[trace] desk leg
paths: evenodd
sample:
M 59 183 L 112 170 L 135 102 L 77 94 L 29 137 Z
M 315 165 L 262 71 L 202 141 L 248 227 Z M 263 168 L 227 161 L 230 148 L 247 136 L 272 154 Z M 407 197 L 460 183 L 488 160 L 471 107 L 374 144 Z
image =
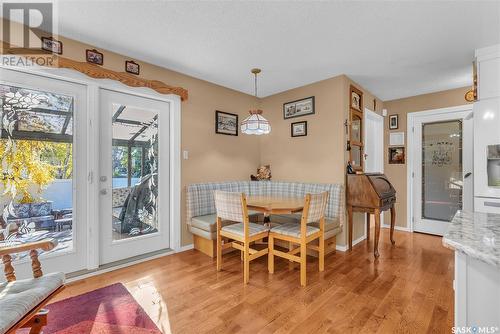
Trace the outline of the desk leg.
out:
M 353 250 L 352 249 L 352 245 L 353 231 L 353 213 L 352 206 L 348 206 L 347 208 L 348 212 L 348 233 L 349 251 Z
M 390 239 L 392 244 L 394 245 L 395 243 L 393 236 L 394 232 L 395 224 L 395 218 L 396 212 L 395 214 L 395 209 L 394 205 L 393 205 L 390 210 L 391 210 L 391 218 L 390 235 Z
M 370 237 L 370 213 L 368 212 L 366 212 L 366 240 L 369 241 Z
M 379 256 L 378 246 L 380 234 L 380 227 L 381 229 L 380 222 L 380 211 L 379 209 L 375 209 L 374 213 L 375 223 L 375 227 L 374 246 L 374 254 L 375 258 L 378 258 Z

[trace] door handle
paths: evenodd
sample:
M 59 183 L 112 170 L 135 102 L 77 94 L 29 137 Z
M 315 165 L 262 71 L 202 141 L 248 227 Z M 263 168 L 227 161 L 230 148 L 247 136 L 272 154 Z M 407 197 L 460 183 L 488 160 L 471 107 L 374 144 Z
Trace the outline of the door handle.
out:
M 472 175 L 472 174 L 473 173 L 469 172 L 464 175 L 464 179 L 465 179 Z

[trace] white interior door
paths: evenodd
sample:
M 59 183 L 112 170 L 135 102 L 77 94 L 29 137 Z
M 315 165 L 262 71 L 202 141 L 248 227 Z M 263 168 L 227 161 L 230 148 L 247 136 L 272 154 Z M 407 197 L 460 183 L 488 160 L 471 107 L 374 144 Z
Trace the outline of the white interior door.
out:
M 101 89 L 100 94 L 100 169 L 99 177 L 100 201 L 100 238 L 101 246 L 100 263 L 104 264 L 164 249 L 169 248 L 170 186 L 170 150 L 169 119 L 170 107 L 169 103 L 137 96 Z
M 365 108 L 364 117 L 364 143 L 365 173 L 371 173 L 378 172 L 382 173 L 384 171 L 383 158 L 383 137 L 384 133 L 383 129 L 384 121 L 382 116 L 370 110 Z
M 413 230 L 430 234 L 443 235 L 457 210 L 472 210 L 473 205 L 472 172 L 473 165 L 472 138 L 473 123 L 470 105 L 462 108 L 454 108 L 413 114 L 412 119 L 409 145 L 414 153 L 409 152 L 413 160 L 411 170 L 413 176 L 411 193 L 413 198 L 411 212 L 413 216 Z
M 0 182 L 0 208 L 5 209 L 0 220 L 0 229 L 4 239 L 14 243 L 22 243 L 51 238 L 58 240 L 58 246 L 50 252 L 42 252 L 40 256 L 43 268 L 45 272 L 60 271 L 68 273 L 86 269 L 87 237 L 87 205 L 88 183 L 87 177 L 89 170 L 87 155 L 88 149 L 87 141 L 88 133 L 87 94 L 86 86 L 62 80 L 6 69 L 0 69 L 0 113 L 2 120 L 0 143 L 2 166 L 6 182 Z M 31 277 L 31 264 L 28 252 L 15 256 L 17 278 Z

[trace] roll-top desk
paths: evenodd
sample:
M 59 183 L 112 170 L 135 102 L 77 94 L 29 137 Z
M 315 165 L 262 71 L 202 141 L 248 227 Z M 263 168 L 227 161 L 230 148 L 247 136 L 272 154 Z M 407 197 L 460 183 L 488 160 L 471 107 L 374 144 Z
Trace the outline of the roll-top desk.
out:
M 384 211 L 391 209 L 391 218 L 390 239 L 392 244 L 395 243 L 393 237 L 395 221 L 395 213 L 394 204 L 396 200 L 396 191 L 385 175 L 380 173 L 368 173 L 364 174 L 347 174 L 347 205 L 349 228 L 349 250 L 352 250 L 353 212 L 365 212 L 367 216 L 367 240 L 369 240 L 369 234 L 370 214 L 374 214 L 375 222 L 374 251 L 374 257 L 379 258 L 378 246 L 380 233 L 380 214 Z

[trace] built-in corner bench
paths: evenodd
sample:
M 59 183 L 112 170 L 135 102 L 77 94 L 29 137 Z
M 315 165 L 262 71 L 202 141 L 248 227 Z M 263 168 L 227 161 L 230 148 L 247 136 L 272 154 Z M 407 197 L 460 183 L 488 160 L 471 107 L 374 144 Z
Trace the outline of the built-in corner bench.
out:
M 325 217 L 325 243 L 328 251 L 335 249 L 336 237 L 342 230 L 345 218 L 345 203 L 344 186 L 340 184 L 322 184 L 274 181 L 237 181 L 233 182 L 207 183 L 192 184 L 188 186 L 186 195 L 187 205 L 187 223 L 194 240 L 194 248 L 212 257 L 216 256 L 216 212 L 213 194 L 215 190 L 242 192 L 249 196 L 297 197 L 303 198 L 307 193 L 317 193 L 328 191 L 329 195 Z M 301 213 L 293 215 L 271 215 L 270 219 L 272 223 L 300 222 Z M 262 213 L 249 211 L 250 221 L 257 222 L 263 220 Z

